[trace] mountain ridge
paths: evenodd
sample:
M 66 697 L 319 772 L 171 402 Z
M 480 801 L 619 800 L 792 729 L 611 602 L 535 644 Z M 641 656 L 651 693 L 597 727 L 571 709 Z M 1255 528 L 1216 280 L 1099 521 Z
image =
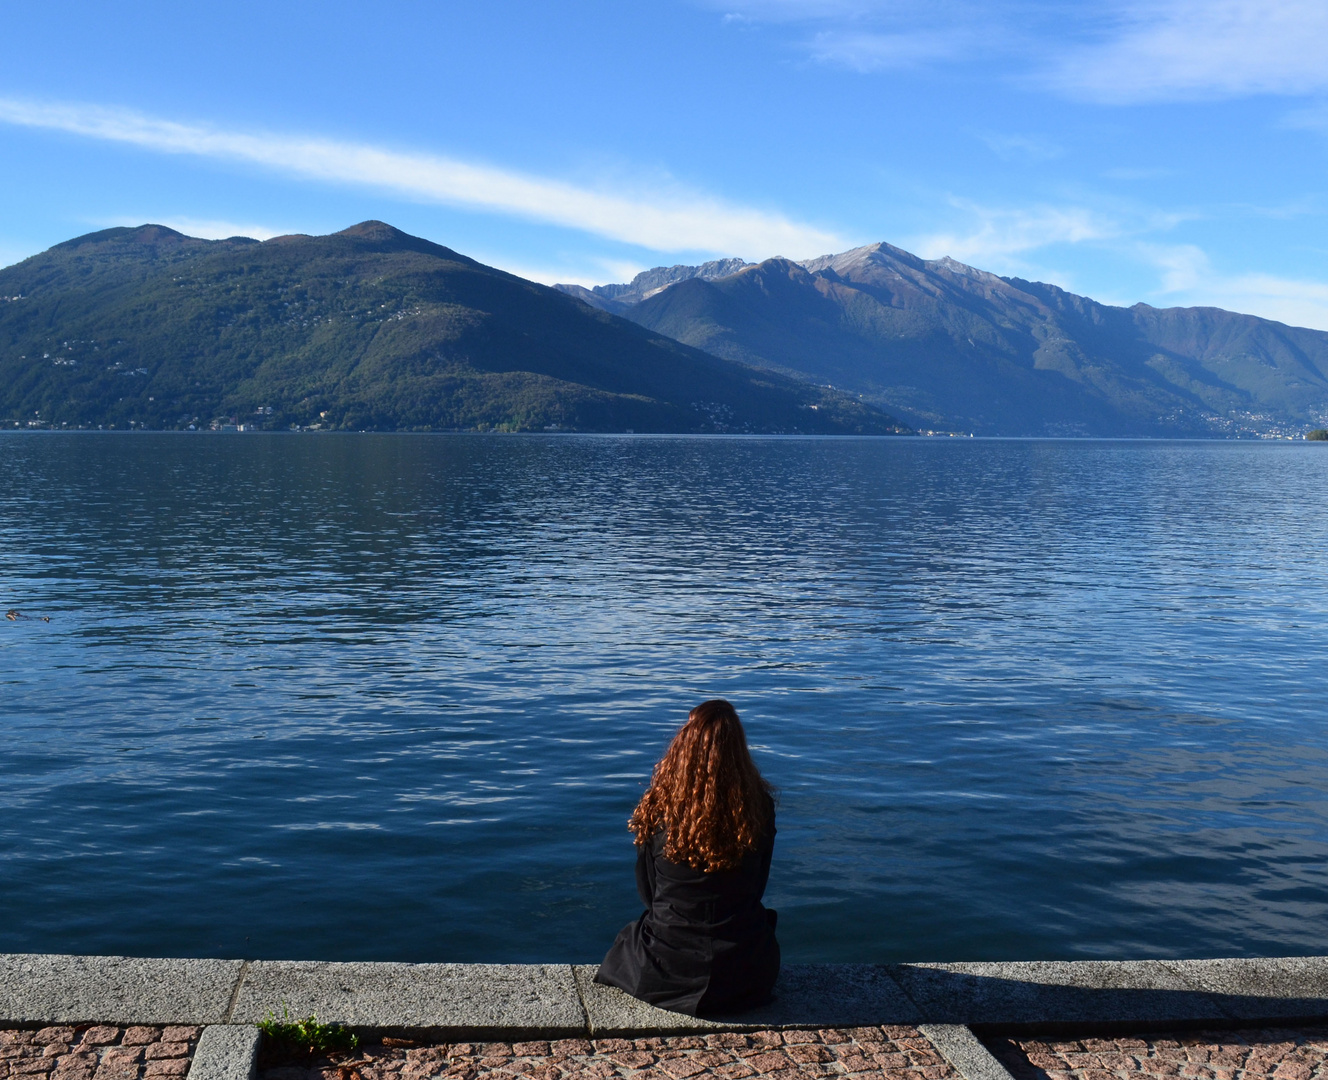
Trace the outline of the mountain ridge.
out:
M 692 432 L 726 431 L 883 434 L 908 430 L 879 411 L 834 391 L 713 356 L 638 325 L 379 221 L 365 221 L 332 235 L 201 240 L 159 225 L 109 229 L 77 237 L 0 272 L 0 417 L 7 427 L 91 426 L 173 428 L 243 422 L 261 428 L 313 427 L 392 430 L 556 430 Z
M 999 276 L 949 258 L 927 260 L 883 242 L 809 260 L 769 259 L 726 276 L 683 278 L 621 310 L 624 317 L 722 357 L 847 390 L 918 427 L 1010 435 L 1284 435 L 1328 421 L 1328 334 L 1216 308 L 1115 307 L 1047 284 Z
M 577 285 L 558 284 L 553 287 L 574 296 L 593 306 L 615 314 L 622 314 L 633 305 L 654 295 L 676 282 L 696 278 L 707 280 L 723 277 L 755 265 L 740 258 L 728 258 L 697 265 L 676 265 L 669 267 L 656 267 L 639 273 L 628 283 L 599 285 L 590 289 Z

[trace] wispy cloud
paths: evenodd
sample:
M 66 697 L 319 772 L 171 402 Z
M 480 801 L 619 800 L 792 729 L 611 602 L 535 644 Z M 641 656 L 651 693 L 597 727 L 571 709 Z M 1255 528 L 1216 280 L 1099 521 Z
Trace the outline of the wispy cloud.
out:
M 602 284 L 607 282 L 620 283 L 627 283 L 632 281 L 636 275 L 650 268 L 644 265 L 620 260 L 612 260 L 600 259 L 599 263 L 607 274 L 606 280 L 598 283 Z
M 559 180 L 446 157 L 315 137 L 232 130 L 168 120 L 125 109 L 89 105 L 0 99 L 0 122 L 133 145 L 152 151 L 247 163 L 303 179 L 371 187 L 409 197 L 559 225 L 659 251 L 691 251 L 763 257 L 778 253 L 800 258 L 847 244 L 831 232 L 769 212 L 737 205 L 707 195 L 675 190 L 625 192 L 593 189 Z
M 547 285 L 563 284 L 578 285 L 589 288 L 604 282 L 593 275 L 585 273 L 583 269 L 571 269 L 547 265 L 539 265 L 511 259 L 503 255 L 489 255 L 479 250 L 474 256 L 478 261 L 525 279 Z
M 1218 98 L 1260 94 L 1306 94 L 1328 89 L 1328 6 L 1321 0 L 1138 0 L 1118 6 L 1116 24 L 1103 40 L 1065 51 L 1044 76 L 1047 83 L 1074 96 L 1107 103 Z
M 1217 295 L 1223 302 L 1219 305 L 1229 309 L 1257 314 L 1293 325 L 1328 330 L 1328 283 L 1284 278 L 1266 274 L 1253 274 L 1228 278 L 1218 284 Z
M 981 63 L 1021 81 L 1079 99 L 1115 104 L 1236 97 L 1257 94 L 1305 95 L 1328 91 L 1328 5 L 1321 0 L 1105 0 L 1093 5 L 1062 5 L 1029 0 L 1000 0 L 982 5 L 966 0 L 939 0 L 927 5 L 894 3 L 889 0 L 700 0 L 750 23 L 808 27 L 798 46 L 812 59 L 865 73 L 960 61 Z
M 916 67 L 935 62 L 958 59 L 967 51 L 970 43 L 968 33 L 915 30 L 892 33 L 862 31 L 856 32 L 826 31 L 815 34 L 806 46 L 811 59 L 824 63 L 831 63 L 863 73 L 889 69 Z
M 1162 272 L 1161 286 L 1155 296 L 1159 303 L 1217 307 L 1273 319 L 1292 325 L 1328 330 L 1328 282 L 1289 278 L 1263 273 L 1225 275 L 1214 268 L 1208 254 L 1196 245 L 1158 245 L 1140 244 L 1136 250 Z
M 993 208 L 966 200 L 954 199 L 950 203 L 972 222 L 968 229 L 930 233 L 916 237 L 910 243 L 910 248 L 927 259 L 949 256 L 964 262 L 973 262 L 986 268 L 1010 270 L 1020 266 L 1013 259 L 1028 252 L 1058 244 L 1071 244 L 1112 239 L 1122 235 L 1124 227 L 1121 223 L 1089 208 L 1074 206 L 1042 206 L 1007 208 Z
M 1214 277 L 1208 256 L 1199 246 L 1191 244 L 1174 244 L 1170 245 L 1141 242 L 1135 245 L 1135 251 L 1161 273 L 1159 294 L 1185 293 L 1193 291 L 1205 281 Z
M 924 7 L 892 3 L 887 0 L 699 0 L 724 11 L 724 22 L 750 25 L 761 23 L 808 28 L 794 46 L 814 61 L 864 73 L 958 61 L 983 49 L 991 50 L 995 39 L 1008 36 L 989 15 L 989 7 L 966 0 L 937 0 Z
M 1062 147 L 1048 139 L 1027 135 L 986 132 L 977 134 L 978 139 L 985 144 L 999 157 L 1005 160 L 1025 160 L 1039 162 L 1051 160 L 1062 156 L 1064 152 Z
M 874 15 L 887 6 L 879 0 L 699 0 L 706 6 L 722 10 L 727 21 L 754 20 L 777 22 L 800 22 L 815 19 L 860 19 Z
M 479 250 L 473 254 L 479 261 L 524 278 L 547 285 L 562 284 L 580 285 L 589 288 L 610 282 L 627 282 L 646 267 L 642 264 L 602 258 L 594 256 L 569 261 L 561 265 L 535 264 L 513 259 L 502 253 L 489 253 Z
M 1174 174 L 1174 170 L 1164 167 L 1114 167 L 1104 171 L 1102 175 L 1107 179 L 1123 181 L 1139 181 L 1165 178 Z
M 1216 268 L 1206 250 L 1194 243 L 1167 243 L 1155 239 L 1194 217 L 1186 213 L 1167 213 L 1124 203 L 1108 210 L 1079 206 L 990 207 L 966 200 L 950 199 L 950 205 L 966 226 L 905 239 L 903 246 L 929 259 L 947 256 L 1005 275 L 1037 278 L 1083 293 L 1066 274 L 1048 268 L 1044 259 L 1061 245 L 1086 245 L 1141 267 L 1157 284 L 1145 286 L 1131 299 L 1109 299 L 1090 287 L 1089 294 L 1104 302 L 1130 304 L 1142 296 L 1158 306 L 1213 306 L 1297 325 L 1328 330 L 1328 282 L 1259 273 L 1227 274 Z

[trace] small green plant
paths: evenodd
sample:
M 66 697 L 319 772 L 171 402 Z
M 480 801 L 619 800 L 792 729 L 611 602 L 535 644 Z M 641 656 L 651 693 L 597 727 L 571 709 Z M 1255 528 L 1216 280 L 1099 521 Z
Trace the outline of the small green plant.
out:
M 1305 440 L 1316 441 L 1328 441 L 1328 429 L 1319 428 L 1308 432 L 1305 436 Z
M 320 1023 L 314 1013 L 303 1019 L 292 1019 L 287 1006 L 283 1002 L 283 1015 L 279 1018 L 270 1010 L 267 1016 L 258 1026 L 264 1037 L 283 1048 L 313 1053 L 331 1051 L 347 1051 L 356 1049 L 359 1044 L 358 1037 L 349 1029 L 337 1023 L 328 1024 Z

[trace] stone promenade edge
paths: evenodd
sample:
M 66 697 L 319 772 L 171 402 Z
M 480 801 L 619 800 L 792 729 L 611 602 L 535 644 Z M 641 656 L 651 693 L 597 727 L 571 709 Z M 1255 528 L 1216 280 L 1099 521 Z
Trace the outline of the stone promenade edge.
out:
M 1237 1026 L 1265 1023 L 1314 1022 L 1328 1019 L 1328 956 L 1191 960 L 785 965 L 770 1005 L 732 1016 L 702 1020 L 654 1008 L 593 982 L 594 965 L 428 964 L 153 958 L 48 954 L 0 954 L 0 1024 L 23 1026 L 81 1023 L 132 1025 L 248 1025 L 284 1009 L 365 1030 L 429 1032 L 438 1037 L 461 1040 L 668 1035 L 720 1030 L 745 1031 L 907 1024 L 955 1025 L 1023 1033 Z
M 187 1080 L 254 1080 L 259 1051 L 258 1021 L 283 1010 L 383 1036 L 398 1033 L 445 1043 L 637 1039 L 706 1039 L 727 1032 L 780 1040 L 780 1032 L 826 1044 L 816 1053 L 835 1057 L 834 1043 L 805 1033 L 913 1028 L 962 1080 L 1011 1080 L 1011 1074 L 979 1038 L 1099 1034 L 1323 1024 L 1328 1018 L 1328 957 L 866 965 L 786 965 L 770 1005 L 731 1016 L 700 1019 L 660 1010 L 593 982 L 594 965 L 543 964 L 523 965 L 361 963 L 117 957 L 46 954 L 0 954 L 0 1027 L 16 1030 L 101 1026 L 96 1030 L 195 1029 L 201 1033 L 192 1051 Z M 790 1062 L 812 1050 L 786 1051 Z M 718 1052 L 706 1042 L 696 1053 Z

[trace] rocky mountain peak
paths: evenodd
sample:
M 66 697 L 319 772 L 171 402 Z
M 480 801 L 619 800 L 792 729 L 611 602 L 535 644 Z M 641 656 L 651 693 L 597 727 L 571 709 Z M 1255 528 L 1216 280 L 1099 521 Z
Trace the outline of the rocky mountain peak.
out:
M 755 265 L 740 258 L 727 258 L 696 265 L 676 265 L 669 267 L 656 267 L 637 274 L 629 283 L 607 284 L 587 289 L 582 286 L 559 284 L 554 287 L 594 306 L 617 313 L 658 293 L 678 282 L 693 279 L 714 280 L 728 276 Z
M 967 278 L 990 285 L 1001 284 L 1009 284 L 999 276 L 958 261 L 948 256 L 927 262 L 928 268 L 943 270 L 954 275 Z
M 923 261 L 910 253 L 884 242 L 880 242 L 804 261 L 800 264 L 812 273 L 830 270 L 843 279 L 852 281 L 875 276 L 881 270 L 896 271 L 902 268 L 917 270 L 923 267 Z

